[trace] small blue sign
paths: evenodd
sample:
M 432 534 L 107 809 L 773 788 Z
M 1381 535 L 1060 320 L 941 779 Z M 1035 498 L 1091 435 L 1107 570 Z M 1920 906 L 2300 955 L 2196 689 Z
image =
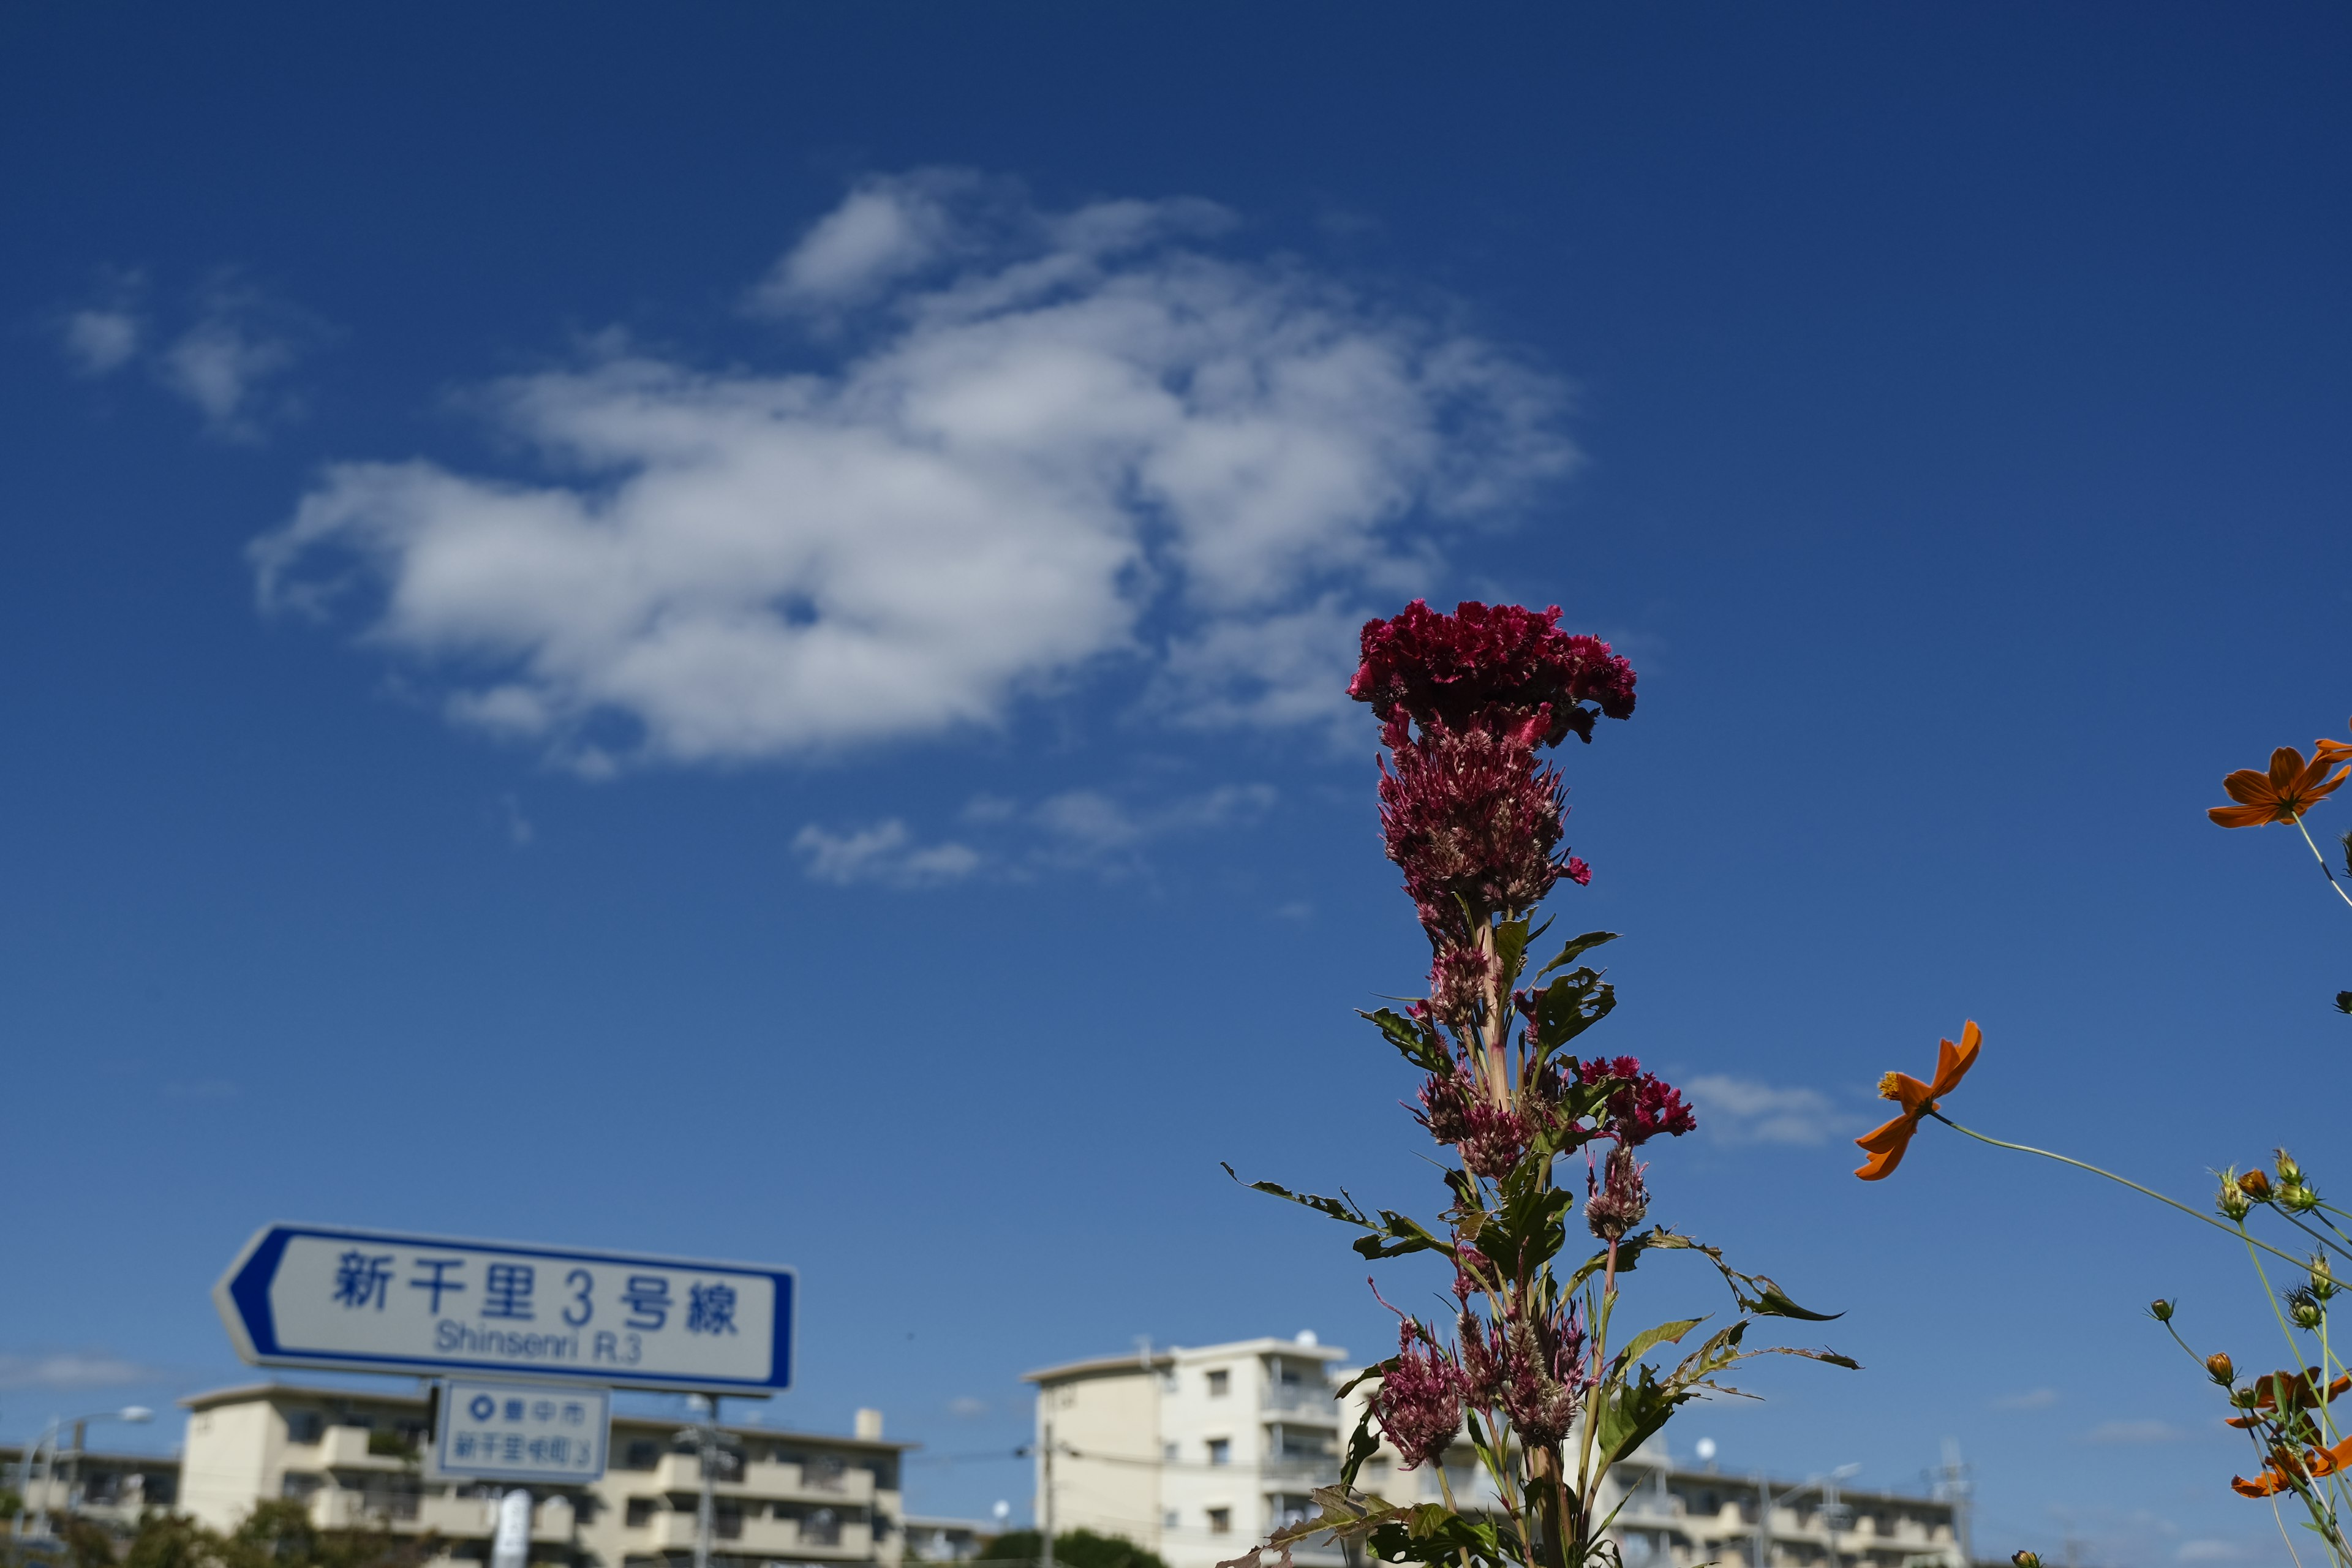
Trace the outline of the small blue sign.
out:
M 281 1223 L 265 1227 L 251 1238 L 214 1289 L 215 1305 L 241 1357 L 252 1364 L 436 1375 L 483 1373 L 560 1382 L 719 1394 L 765 1394 L 791 1386 L 796 1277 L 789 1268 Z

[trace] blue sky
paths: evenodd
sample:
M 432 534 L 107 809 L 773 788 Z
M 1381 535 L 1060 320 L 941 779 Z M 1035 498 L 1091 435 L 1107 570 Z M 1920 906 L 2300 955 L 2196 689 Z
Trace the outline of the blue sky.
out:
M 865 1404 L 941 1458 L 1006 1449 L 1027 1426 L 1020 1371 L 1064 1357 L 1302 1329 L 1371 1355 L 1392 1331 L 1338 1233 L 1228 1184 L 1216 1167 L 1437 1207 L 1399 1100 L 1412 1083 L 1350 1009 L 1415 986 L 1426 955 L 1374 836 L 1371 723 L 1339 700 L 1354 621 L 1417 595 L 1553 601 L 1636 663 L 1641 710 L 1563 757 L 1591 889 L 1560 893 L 1561 920 L 1622 931 L 1607 1043 L 1699 1087 L 1702 1131 L 1656 1153 L 1657 1212 L 1847 1315 L 1826 1337 L 1869 1370 L 1764 1369 L 1761 1402 L 1686 1415 L 1732 1467 L 1907 1485 L 1953 1436 L 1979 1467 L 1979 1542 L 2144 1563 L 2283 1561 L 2268 1511 L 2223 1489 L 2242 1455 L 2141 1304 L 2176 1293 L 2196 1342 L 2268 1365 L 2275 1338 L 2224 1248 L 2087 1182 L 1929 1133 L 1884 1186 L 1848 1177 L 1874 1081 L 1975 1016 L 1988 1035 L 1964 1120 L 2115 1163 L 2183 1195 L 2284 1141 L 2328 1184 L 2347 931 L 2297 841 L 2205 825 L 2221 774 L 2346 721 L 2350 21 L 2318 7 L 1491 8 L 1474 21 L 1400 7 L 407 7 L 394 13 L 24 5 L 0 18 L 8 572 L 0 580 L 0 953 L 15 1214 L 0 1355 L 0 1430 L 238 1375 L 205 1292 L 251 1227 L 289 1216 L 791 1262 L 803 1271 L 805 1382 L 769 1418 L 838 1429 Z M 955 1514 L 1026 1494 L 1017 1463 L 919 1464 L 912 1506 Z M 1716 1305 L 1705 1279 L 1655 1271 L 1653 1316 Z

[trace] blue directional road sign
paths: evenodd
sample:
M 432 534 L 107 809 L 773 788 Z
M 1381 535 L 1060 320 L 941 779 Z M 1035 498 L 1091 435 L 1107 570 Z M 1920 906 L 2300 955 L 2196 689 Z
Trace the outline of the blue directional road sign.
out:
M 252 1364 L 438 1375 L 475 1373 L 657 1389 L 761 1395 L 790 1387 L 796 1277 L 787 1268 L 279 1223 L 255 1234 L 214 1289 L 215 1302 L 241 1357 Z

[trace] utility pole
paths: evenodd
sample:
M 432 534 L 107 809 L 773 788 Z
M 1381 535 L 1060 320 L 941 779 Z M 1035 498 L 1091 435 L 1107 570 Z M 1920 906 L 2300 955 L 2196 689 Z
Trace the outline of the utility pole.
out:
M 689 1395 L 691 1403 L 701 1412 L 702 1419 L 689 1431 L 696 1443 L 700 1479 L 693 1563 L 695 1568 L 709 1568 L 715 1529 L 714 1473 L 719 1458 L 719 1396 L 715 1394 Z
M 1932 1496 L 1953 1504 L 1954 1534 L 1963 1563 L 1972 1563 L 1972 1494 L 1971 1468 L 1963 1460 L 1958 1438 L 1947 1436 L 1942 1443 L 1942 1465 L 1928 1472 Z
M 1042 1483 L 1041 1512 L 1042 1516 L 1040 1568 L 1055 1568 L 1053 1461 L 1055 1453 L 1055 1439 L 1051 1417 L 1045 1419 L 1041 1448 Z

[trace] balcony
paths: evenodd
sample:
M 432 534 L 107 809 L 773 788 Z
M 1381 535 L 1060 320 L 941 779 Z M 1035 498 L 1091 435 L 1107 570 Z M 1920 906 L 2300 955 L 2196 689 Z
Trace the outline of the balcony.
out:
M 434 1533 L 456 1539 L 487 1538 L 495 1531 L 498 1503 L 492 1499 L 404 1491 L 374 1491 L 331 1486 L 313 1494 L 309 1501 L 312 1524 L 324 1531 L 386 1527 L 401 1532 Z M 573 1538 L 576 1520 L 572 1500 L 562 1495 L 542 1499 L 534 1510 L 530 1537 L 535 1542 L 569 1543 Z
M 1318 1424 L 1336 1426 L 1342 1414 L 1334 1390 L 1331 1386 L 1303 1384 L 1275 1384 L 1266 1388 L 1263 1406 L 1265 1410 L 1317 1418 Z
M 820 1503 L 871 1504 L 876 1491 L 873 1471 L 862 1468 L 840 1468 L 759 1460 L 743 1467 L 741 1479 L 733 1489 L 749 1496 L 784 1497 Z
M 337 1426 L 326 1427 L 316 1445 L 289 1445 L 285 1458 L 288 1468 L 300 1469 L 350 1469 L 396 1472 L 411 1467 L 413 1461 L 394 1456 L 370 1452 L 371 1431 L 365 1427 Z
M 731 1516 L 722 1513 L 714 1520 L 713 1542 L 728 1555 L 769 1556 L 801 1554 L 858 1559 L 870 1557 L 872 1551 L 871 1525 L 864 1521 L 838 1521 L 825 1527 L 809 1520 L 749 1514 Z M 647 1525 L 653 1548 L 665 1551 L 690 1551 L 696 1543 L 697 1518 L 692 1510 L 676 1510 L 656 1514 Z

